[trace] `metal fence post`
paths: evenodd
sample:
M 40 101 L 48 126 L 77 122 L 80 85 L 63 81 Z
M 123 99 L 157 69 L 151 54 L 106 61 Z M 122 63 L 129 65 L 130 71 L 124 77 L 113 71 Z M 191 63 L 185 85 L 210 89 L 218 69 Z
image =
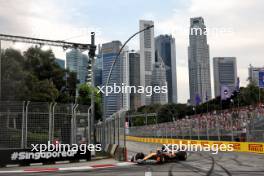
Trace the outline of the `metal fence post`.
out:
M 72 139 L 71 143 L 74 144 L 76 144 L 76 109 L 78 106 L 78 104 L 74 104 L 72 108 L 72 120 L 71 118 L 72 125 L 71 123 L 72 127 Z
M 209 140 L 209 132 L 208 125 L 209 127 L 208 123 L 208 120 L 206 118 L 206 130 L 207 140 Z
M 49 106 L 49 141 L 52 141 L 52 125 L 53 127 L 52 122 L 53 124 L 52 115 L 52 111 L 51 113 L 52 109 L 51 111 L 53 104 L 54 103 L 50 103 Z
M 25 112 L 25 135 L 24 144 L 24 148 L 27 148 L 28 132 L 28 107 L 30 103 L 30 101 L 28 101 L 26 105 Z
M 167 140 L 167 125 L 165 128 L 165 137 Z
M 100 121 L 98 124 L 99 137 L 99 141 L 98 141 L 102 146 L 102 124 Z
M 106 119 L 104 126 L 105 124 L 105 144 L 109 144 L 108 141 L 108 121 Z
M 231 115 L 231 131 L 232 129 L 231 134 L 231 140 L 234 141 L 234 136 L 233 123 L 233 112 Z
M 118 147 L 120 143 L 120 118 L 119 120 L 120 114 L 119 115 L 120 112 L 117 113 L 118 125 Z
M 109 144 L 109 139 L 108 126 L 108 120 L 106 120 L 105 123 L 106 137 L 106 144 Z
M 148 117 L 146 113 L 144 114 L 145 118 L 145 125 L 149 124 L 148 123 Z
M 184 138 L 184 134 L 183 133 L 182 126 L 180 126 L 181 136 L 183 140 Z
M 56 101 L 53 105 L 52 112 L 52 131 L 51 129 L 52 133 L 51 138 L 52 136 L 51 140 L 53 141 L 54 139 L 54 135 L 55 121 L 55 108 L 57 104 Z
M 107 128 L 108 140 L 108 144 L 112 144 L 111 143 L 110 139 L 111 140 L 110 127 L 110 118 L 107 122 Z
M 22 117 L 21 134 L 21 148 L 23 149 L 24 148 L 24 144 L 25 136 L 24 137 L 25 133 L 25 103 L 27 102 L 23 101 Z
M 113 137 L 113 121 L 111 118 L 110 125 L 110 143 L 114 144 Z
M 74 124 L 74 108 L 75 104 L 72 104 L 71 107 L 71 144 L 75 143 L 74 142 L 73 136 L 74 130 L 73 131 L 74 126 L 73 128 Z
M 101 138 L 101 143 L 104 147 L 105 142 L 104 144 L 105 141 L 104 140 L 104 129 L 103 122 L 100 126 Z
M 216 118 L 217 132 L 218 140 L 219 142 L 221 138 L 220 137 L 220 131 L 219 127 L 220 127 L 219 123 L 218 118 Z
M 111 144 L 110 137 L 111 139 L 110 128 L 110 120 L 108 120 L 107 123 L 107 128 L 108 140 L 108 144 Z
M 87 142 L 90 143 L 91 143 L 91 125 L 90 121 L 91 123 L 90 118 L 91 120 L 90 116 L 90 112 L 92 107 L 91 106 L 89 107 L 87 113 L 88 111 L 87 116 Z
M 155 132 L 156 131 L 155 135 L 156 133 L 155 138 L 158 138 L 159 134 L 159 130 L 156 128 Z
M 198 118 L 198 140 L 200 140 L 200 120 Z
M 189 139 L 192 139 L 192 128 L 191 119 L 188 119 L 189 123 Z
M 172 135 L 173 137 L 172 133 L 173 129 L 174 128 L 170 127 L 171 136 L 171 140 L 173 138 Z
M 114 133 L 113 131 L 114 135 L 114 140 L 113 138 L 115 144 L 116 139 L 116 134 L 115 136 L 116 132 L 116 119 L 114 117 L 113 119 L 114 127 L 113 125 L 114 129 Z
M 250 142 L 250 129 L 251 131 L 249 122 L 247 119 L 246 124 L 246 137 L 245 135 L 246 139 L 245 141 L 247 142 Z

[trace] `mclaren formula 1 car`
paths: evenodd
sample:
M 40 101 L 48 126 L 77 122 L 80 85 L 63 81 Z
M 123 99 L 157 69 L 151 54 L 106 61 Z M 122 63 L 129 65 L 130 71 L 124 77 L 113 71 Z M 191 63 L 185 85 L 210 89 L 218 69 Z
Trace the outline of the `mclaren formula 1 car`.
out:
M 160 164 L 168 162 L 181 161 L 185 161 L 187 158 L 187 153 L 186 151 L 182 151 L 166 150 L 165 149 L 163 146 L 162 149 L 157 149 L 157 151 L 155 152 L 151 152 L 147 155 L 146 155 L 143 153 L 138 153 L 134 156 L 132 157 L 131 161 L 140 164 Z

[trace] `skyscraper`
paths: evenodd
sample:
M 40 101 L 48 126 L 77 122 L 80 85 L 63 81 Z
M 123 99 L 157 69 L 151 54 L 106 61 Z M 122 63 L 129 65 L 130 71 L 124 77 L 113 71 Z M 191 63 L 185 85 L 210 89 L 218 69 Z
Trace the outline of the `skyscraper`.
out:
M 72 49 L 72 50 L 66 53 L 66 67 L 71 71 L 75 72 L 77 74 L 77 78 L 80 82 L 81 84 L 86 82 L 86 78 L 88 73 L 87 69 L 88 63 L 88 56 L 81 53 L 82 52 L 78 49 Z
M 95 60 L 94 65 L 93 71 L 94 75 L 94 85 L 97 86 L 102 86 L 102 59 L 103 61 L 102 55 L 101 48 L 99 45 L 98 50 L 98 54 Z
M 110 71 L 110 69 L 118 53 L 120 48 L 122 45 L 120 41 L 113 41 L 111 42 L 102 44 L 102 84 L 105 85 L 107 81 L 108 75 Z M 108 96 L 107 97 L 104 93 L 103 98 L 104 114 L 104 118 L 107 118 L 116 112 L 123 108 L 127 109 L 127 106 L 129 106 L 128 99 L 123 97 L 127 97 L 127 95 L 123 95 L 122 93 L 115 93 L 113 92 L 108 94 Z M 114 83 L 118 86 L 122 86 L 122 83 L 126 84 L 126 79 L 124 79 L 124 71 L 126 64 L 124 57 L 124 53 L 122 53 L 118 58 L 112 71 L 112 72 L 108 85 L 114 87 Z
M 171 103 L 177 103 L 177 81 L 176 62 L 175 42 L 175 39 L 170 35 L 161 35 L 155 38 L 155 49 L 158 53 L 159 55 L 162 59 L 165 65 L 166 73 L 166 78 L 168 89 L 168 102 Z
M 155 63 L 153 68 L 152 77 L 152 87 L 156 87 L 157 86 L 161 88 L 164 86 L 167 86 L 166 76 L 166 72 L 165 65 L 162 58 L 159 55 L 157 51 L 155 54 Z M 158 93 L 153 92 L 152 97 L 151 95 L 152 104 L 164 104 L 168 103 L 168 96 L 167 92 L 165 93 L 162 92 Z
M 248 69 L 249 73 L 249 81 L 252 83 L 257 84 L 255 85 L 259 86 L 259 72 L 264 72 L 264 67 L 255 67 L 250 64 Z
M 154 28 L 149 28 L 151 29 L 145 30 L 146 31 L 140 33 L 140 85 L 145 87 L 147 86 L 151 86 L 151 78 L 155 57 L 154 51 L 155 53 L 154 46 Z M 154 23 L 153 21 L 141 20 L 139 22 L 139 26 L 140 30 L 142 30 L 149 26 L 153 25 Z M 151 104 L 151 97 L 146 96 L 146 94 L 141 94 L 141 105 L 147 105 Z
M 87 82 L 88 70 L 88 59 L 89 61 L 88 55 L 82 54 L 82 58 L 79 66 L 79 71 L 78 69 L 80 76 L 79 76 L 80 78 L 80 83 L 85 83 Z
M 214 83 L 215 97 L 220 96 L 221 94 L 221 86 L 225 86 L 229 88 L 229 90 L 234 91 L 237 85 L 237 69 L 236 58 L 234 57 L 214 57 L 213 60 L 214 78 Z
M 190 103 L 192 104 L 196 104 L 197 97 L 202 101 L 200 102 L 205 102 L 206 100 L 211 98 L 211 87 L 210 72 L 209 49 L 209 45 L 207 44 L 206 27 L 204 23 L 204 19 L 202 17 L 199 17 L 195 18 L 191 18 L 190 21 L 190 29 L 189 40 L 188 55 L 189 77 L 190 99 Z
M 121 77 L 123 85 L 128 86 L 129 86 L 129 51 L 128 47 L 124 47 L 122 52 L 121 55 L 122 60 L 121 61 L 121 73 L 122 79 Z M 129 110 L 130 108 L 130 93 L 126 92 L 122 93 L 122 108 L 125 110 Z
M 132 86 L 140 86 L 140 65 L 139 67 L 140 61 L 140 54 L 135 52 L 130 52 L 129 55 L 129 85 Z M 134 110 L 141 106 L 141 98 L 139 93 L 130 92 L 130 109 Z
M 61 67 L 59 68 L 65 69 L 65 60 L 64 60 L 57 58 L 56 57 L 55 62 Z

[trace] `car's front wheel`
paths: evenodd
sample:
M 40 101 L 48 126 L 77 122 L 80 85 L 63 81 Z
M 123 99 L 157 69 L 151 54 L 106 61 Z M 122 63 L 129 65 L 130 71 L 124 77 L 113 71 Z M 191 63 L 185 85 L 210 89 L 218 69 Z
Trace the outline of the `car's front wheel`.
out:
M 144 159 L 145 155 L 142 153 L 138 153 L 136 154 L 134 159 L 137 161 L 139 159 Z

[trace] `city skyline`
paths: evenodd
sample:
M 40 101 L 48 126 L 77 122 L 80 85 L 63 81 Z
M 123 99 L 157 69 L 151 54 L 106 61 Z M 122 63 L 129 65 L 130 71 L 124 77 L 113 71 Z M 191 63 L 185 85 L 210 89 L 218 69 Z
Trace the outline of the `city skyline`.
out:
M 177 67 L 178 81 L 179 102 L 185 103 L 189 96 L 188 74 L 187 59 L 187 51 L 188 33 L 180 30 L 188 28 L 189 22 L 189 18 L 197 16 L 203 16 L 208 27 L 213 28 L 232 28 L 233 34 L 222 34 L 219 36 L 208 33 L 208 42 L 210 45 L 210 61 L 212 66 L 212 58 L 216 56 L 234 56 L 237 58 L 238 72 L 241 82 L 241 86 L 245 86 L 247 82 L 249 64 L 259 67 L 263 66 L 261 59 L 264 53 L 262 52 L 263 40 L 259 37 L 262 33 L 262 26 L 258 21 L 262 19 L 261 7 L 263 6 L 263 1 L 251 1 L 243 2 L 236 0 L 229 1 L 225 0 L 220 2 L 207 0 L 193 1 L 169 1 L 163 4 L 161 1 L 152 3 L 133 1 L 133 3 L 123 3 L 117 0 L 116 7 L 108 12 L 112 19 L 107 22 L 98 13 L 94 13 L 94 9 L 98 9 L 96 3 L 90 1 L 86 2 L 82 1 L 75 4 L 72 0 L 58 7 L 58 5 L 61 1 L 29 1 L 21 3 L 18 0 L 6 3 L 1 1 L 1 33 L 16 34 L 43 38 L 66 39 L 80 34 L 77 32 L 69 32 L 69 29 L 92 28 L 100 29 L 101 34 L 96 37 L 96 43 L 102 43 L 108 41 L 117 40 L 124 41 L 131 34 L 138 30 L 138 19 L 149 19 L 154 21 L 155 25 L 155 36 L 162 34 L 172 34 L 176 41 L 177 59 Z M 128 16 L 133 8 L 140 3 L 145 11 L 137 9 L 135 15 L 131 20 Z M 135 39 L 128 44 L 131 49 L 139 49 L 138 39 Z M 89 41 L 88 35 L 71 39 L 69 41 Z M 66 58 L 64 53 L 55 49 L 56 57 L 61 58 Z M 108 3 L 101 3 L 100 9 L 104 9 L 112 5 Z M 120 9 L 125 14 L 120 16 L 115 9 Z M 222 12 L 230 18 L 223 18 Z M 21 44 L 15 44 L 15 47 L 21 47 Z M 120 23 L 115 23 L 114 19 L 120 21 Z M 9 11 L 17 12 L 10 15 Z M 213 80 L 212 71 L 211 67 L 211 80 Z M 88 13 L 92 18 L 86 17 Z M 111 20 L 113 25 L 108 25 Z M 18 3 L 23 5 L 17 7 Z M 254 10 L 248 11 L 249 8 Z M 207 5 L 207 9 L 203 4 Z M 130 8 L 125 8 L 129 5 Z

